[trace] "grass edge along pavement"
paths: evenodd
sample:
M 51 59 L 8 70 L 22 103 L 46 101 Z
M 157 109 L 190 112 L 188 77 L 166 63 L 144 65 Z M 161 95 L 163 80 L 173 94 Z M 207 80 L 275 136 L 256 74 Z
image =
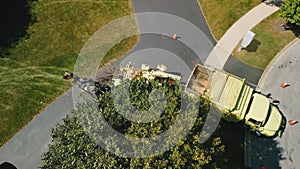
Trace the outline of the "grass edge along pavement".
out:
M 208 1 L 206 0 L 197 0 L 200 7 L 204 15 L 206 21 L 212 34 L 216 41 L 220 40 L 222 37 L 231 26 L 239 19 L 243 16 L 249 11 L 256 6 L 262 1 L 259 0 L 251 1 L 249 0 L 245 1 L 233 0 L 235 1 L 229 0 L 225 0 L 221 2 L 217 0 Z M 239 11 L 237 13 L 236 10 L 238 6 Z
M 261 69 L 265 69 L 271 61 L 277 54 L 279 52 L 286 46 L 296 38 L 295 34 L 290 30 L 285 30 L 281 25 L 285 23 L 285 19 L 279 17 L 278 15 L 278 11 L 273 14 L 254 27 L 251 31 L 256 34 L 254 38 L 248 47 L 240 52 L 238 50 L 238 45 L 233 52 L 234 56 L 241 61 L 254 67 Z
M 67 70 L 72 70 L 80 50 L 86 41 L 93 33 L 106 24 L 113 20 L 123 16 L 133 14 L 133 9 L 129 0 L 119 0 L 113 3 L 104 0 L 103 3 L 94 3 L 93 1 L 85 2 L 76 1 L 60 4 L 58 9 L 56 3 L 50 5 L 43 1 L 35 1 L 30 8 L 35 20 L 29 27 L 27 31 L 28 37 L 21 38 L 15 47 L 9 49 L 11 54 L 0 58 L 0 76 L 4 78 L 0 83 L 0 91 L 1 95 L 0 100 L 0 121 L 1 125 L 0 132 L 0 147 L 11 138 L 45 108 L 59 96 L 67 91 L 71 87 L 71 83 L 62 80 L 62 73 Z M 135 36 L 124 40 L 117 44 L 108 55 L 116 57 L 120 57 L 130 50 L 137 42 L 137 36 Z
M 283 19 L 279 17 L 277 13 L 276 13 L 264 20 L 253 28 L 252 31 L 256 33 L 254 40 L 249 46 L 250 50 L 248 51 L 244 49 L 241 53 L 237 51 L 238 45 L 233 53 L 239 60 L 249 65 L 260 69 L 264 69 L 276 54 L 286 45 L 293 40 L 296 36 L 290 31 L 284 31 L 280 32 L 279 28 L 283 22 Z M 261 3 L 261 1 L 224 1 L 220 2 L 216 0 L 210 1 L 198 0 L 199 5 L 202 11 L 214 38 L 218 41 L 232 25 L 245 14 L 250 10 Z M 276 35 L 272 34 L 276 31 Z M 285 39 L 285 42 L 280 40 Z M 261 61 L 263 57 L 263 63 Z
M 299 40 L 300 39 L 296 38 L 295 39 L 283 48 L 271 61 L 264 71 L 261 77 L 262 77 L 259 82 L 257 86 L 257 90 L 260 91 L 261 91 L 261 90 L 264 86 L 265 82 L 273 68 L 274 68 L 275 63 L 279 61 L 281 58 L 285 56 L 284 53 L 294 46 Z

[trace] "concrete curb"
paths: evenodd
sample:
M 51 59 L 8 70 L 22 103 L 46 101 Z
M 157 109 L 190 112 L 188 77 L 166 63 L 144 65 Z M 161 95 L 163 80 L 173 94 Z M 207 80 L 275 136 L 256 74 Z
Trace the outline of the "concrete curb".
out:
M 295 39 L 287 45 L 278 53 L 277 54 L 271 61 L 268 65 L 266 69 L 264 71 L 260 79 L 256 89 L 257 91 L 261 91 L 261 89 L 262 89 L 264 85 L 266 80 L 268 77 L 270 73 L 271 72 L 278 61 L 285 56 L 284 53 L 294 46 L 299 40 L 300 42 L 300 39 L 298 38 Z
M 209 29 L 210 30 L 212 30 L 210 26 L 207 21 L 207 19 L 203 11 L 199 1 L 197 0 L 197 1 L 199 8 L 201 11 L 203 15 L 205 22 L 206 22 Z M 216 43 L 218 43 L 219 39 L 216 39 L 212 31 L 211 34 Z

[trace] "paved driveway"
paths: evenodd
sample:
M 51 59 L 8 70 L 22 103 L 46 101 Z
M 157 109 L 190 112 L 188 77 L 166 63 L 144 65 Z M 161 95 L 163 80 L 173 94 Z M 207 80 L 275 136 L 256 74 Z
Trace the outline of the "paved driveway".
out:
M 272 93 L 272 97 L 280 101 L 279 107 L 283 114 L 287 120 L 300 120 L 300 116 L 299 112 L 300 108 L 300 73 L 299 75 L 300 69 L 300 40 L 297 39 L 280 52 L 267 68 L 259 85 L 262 87 L 262 91 L 266 93 Z M 260 164 L 264 164 L 267 168 L 276 169 L 280 168 L 285 169 L 296 169 L 300 168 L 300 124 L 297 124 L 291 127 L 288 123 L 281 138 L 269 139 L 271 138 L 252 138 L 252 168 L 257 168 Z M 288 82 L 291 86 L 284 89 L 279 86 L 284 82 Z
M 124 57 L 120 62 L 123 67 L 129 61 L 131 61 L 135 67 L 140 67 L 142 63 L 148 64 L 152 67 L 156 67 L 156 65 L 161 63 L 167 65 L 170 72 L 180 72 L 183 78 L 181 79 L 185 82 L 189 76 L 193 68 L 194 64 L 200 63 L 202 64 L 206 60 L 208 55 L 213 48 L 215 42 L 209 30 L 196 0 L 183 1 L 181 0 L 132 0 L 133 4 L 134 10 L 137 15 L 137 20 L 141 36 L 139 41 L 133 50 Z M 178 39 L 174 41 L 171 37 L 175 34 L 177 34 Z
M 16 135 L 0 148 L 0 164 L 4 162 L 9 162 L 16 166 L 19 169 L 34 169 L 41 165 L 41 161 L 40 159 L 41 155 L 48 147 L 51 142 L 50 134 L 52 128 L 54 128 L 57 123 L 61 122 L 64 117 L 71 114 L 71 110 L 74 108 L 72 94 L 72 90 L 69 90 L 68 92 L 61 96 L 49 106 L 41 113 L 37 116 L 26 126 L 20 131 Z
M 245 78 L 249 85 L 255 88 L 258 83 L 261 76 L 263 72 L 263 70 L 252 67 L 240 61 L 231 55 L 228 59 L 223 68 L 225 71 L 235 75 L 241 78 Z
M 205 34 L 211 42 L 212 42 L 214 46 L 216 43 L 214 39 L 211 34 L 206 22 L 197 2 L 197 0 L 190 0 L 186 1 L 182 0 L 132 0 L 133 5 L 135 13 L 150 12 L 159 12 L 166 13 L 177 16 L 186 20 L 192 23 L 205 33 Z M 159 27 L 161 26 L 165 26 L 169 23 L 165 23 L 165 25 L 155 25 Z

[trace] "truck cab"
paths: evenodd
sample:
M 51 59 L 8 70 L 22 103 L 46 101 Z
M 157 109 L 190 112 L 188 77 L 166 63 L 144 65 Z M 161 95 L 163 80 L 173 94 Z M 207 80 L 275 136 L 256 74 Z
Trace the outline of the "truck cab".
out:
M 269 99 L 265 97 L 265 96 L 258 93 L 254 93 L 252 97 L 250 103 L 249 102 L 248 112 L 245 117 L 245 124 L 247 124 L 251 129 L 256 131 L 266 136 L 273 136 L 276 134 L 280 127 L 283 119 L 281 114 L 277 108 L 278 107 L 276 107 L 270 103 Z

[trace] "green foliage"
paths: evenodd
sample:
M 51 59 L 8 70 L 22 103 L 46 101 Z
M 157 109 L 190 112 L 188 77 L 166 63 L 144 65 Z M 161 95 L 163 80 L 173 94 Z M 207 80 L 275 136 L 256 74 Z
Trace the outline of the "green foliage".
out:
M 67 169 L 74 168 L 81 169 L 85 169 L 118 168 L 123 168 L 128 166 L 128 160 L 114 155 L 110 153 L 105 151 L 97 146 L 89 137 L 84 130 L 80 125 L 79 120 L 75 117 L 71 117 L 67 116 L 63 121 L 63 124 L 57 125 L 55 129 L 53 129 L 51 135 L 53 140 L 53 144 L 49 145 L 49 150 L 42 155 L 43 165 L 39 168 L 44 169 L 63 169 L 61 168 Z
M 206 20 L 213 35 L 216 40 L 220 40 L 225 33 L 233 24 L 250 10 L 260 3 L 261 3 L 261 0 L 198 0 Z
M 285 0 L 283 4 L 280 8 L 280 11 L 279 16 L 286 18 L 289 23 L 296 24 L 298 26 L 300 26 L 300 1 L 298 0 Z
M 139 110 L 142 113 L 151 107 L 148 98 L 153 90 L 162 90 L 167 98 L 167 102 L 164 110 L 160 117 L 148 123 L 142 123 L 130 121 L 119 114 L 112 99 L 112 94 L 122 95 L 120 92 L 116 93 L 108 92 L 100 96 L 96 105 L 88 101 L 79 105 L 73 117 L 67 117 L 62 124 L 57 126 L 52 132 L 53 144 L 43 156 L 43 164 L 41 168 L 139 168 L 217 168 L 217 164 L 214 160 L 215 156 L 221 155 L 226 150 L 220 139 L 217 135 L 212 136 L 208 141 L 203 144 L 199 143 L 200 133 L 204 120 L 209 109 L 210 102 L 203 98 L 192 98 L 182 93 L 182 88 L 176 83 L 170 83 L 169 79 L 163 80 L 159 79 L 148 81 L 142 78 L 140 79 L 133 79 L 129 84 L 129 88 L 126 88 L 127 82 L 118 85 L 122 88 L 129 89 L 130 100 L 132 106 Z M 129 137 L 146 138 L 155 136 L 167 130 L 176 120 L 181 110 L 180 104 L 188 103 L 187 111 L 197 111 L 199 108 L 199 114 L 192 128 L 186 137 L 175 146 L 165 153 L 150 157 L 142 158 L 126 158 L 115 155 L 104 150 L 96 145 L 95 140 L 103 140 L 102 136 L 94 134 L 104 129 L 105 124 L 100 121 L 102 116 L 109 125 L 119 132 Z M 111 137 L 114 143 L 108 146 L 117 150 L 122 153 L 119 145 L 122 141 L 115 137 Z M 128 110 L 127 104 L 121 104 L 121 108 Z M 133 143 L 132 151 L 140 151 Z M 116 99 L 123 98 L 120 96 L 115 96 Z M 196 107 L 197 103 L 200 103 L 200 107 Z M 182 128 L 187 127 L 183 123 Z
M 227 111 L 223 111 L 222 114 L 222 118 L 227 121 L 232 122 L 238 122 L 242 120 L 236 115 L 226 110 Z

